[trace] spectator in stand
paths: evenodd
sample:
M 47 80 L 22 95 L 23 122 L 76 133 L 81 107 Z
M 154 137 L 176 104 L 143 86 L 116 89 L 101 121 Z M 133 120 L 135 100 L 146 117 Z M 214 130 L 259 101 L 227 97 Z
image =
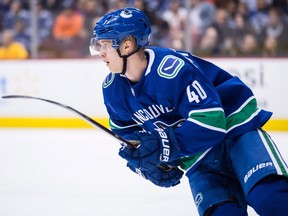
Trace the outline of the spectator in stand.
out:
M 203 34 L 206 28 L 211 25 L 214 21 L 216 10 L 216 8 L 214 4 L 210 2 L 206 1 L 198 0 L 190 0 L 190 3 L 191 9 L 189 12 L 189 23 L 192 40 L 192 45 L 191 50 L 193 50 L 200 41 Z
M 79 35 L 84 24 L 84 16 L 74 9 L 73 5 L 65 5 L 64 8 L 56 18 L 54 24 L 52 31 L 53 35 L 54 38 L 58 40 L 65 41 L 70 41 L 74 39 Z
M 257 39 L 254 34 L 250 34 L 248 33 L 244 35 L 242 47 L 241 45 L 240 48 L 238 56 L 241 57 L 257 57 L 261 56 L 261 50 L 257 42 Z
M 14 28 L 12 29 L 13 31 L 14 39 L 15 41 L 20 43 L 24 46 L 27 51 L 30 51 L 30 47 L 31 37 L 29 33 L 29 29 L 27 29 L 25 24 L 23 20 L 21 19 L 19 19 L 15 21 Z
M 235 26 L 235 16 L 237 12 L 238 6 L 237 2 L 235 1 L 237 0 L 228 0 L 224 8 L 225 11 L 226 9 L 227 15 L 227 24 L 229 27 L 234 28 Z
M 28 29 L 30 24 L 30 20 L 29 13 L 28 11 L 22 8 L 22 4 L 20 0 L 13 0 L 11 4 L 8 12 L 6 14 L 5 13 L 3 18 L 2 25 L 3 29 L 13 29 L 15 24 L 17 20 L 21 19 L 24 23 L 26 28 Z
M 42 3 L 44 3 L 45 8 L 49 11 L 54 15 L 58 14 L 61 10 L 62 8 L 62 4 L 64 4 L 60 2 L 62 1 L 63 2 L 62 0 L 42 0 Z
M 220 31 L 224 30 L 223 34 L 221 33 L 219 34 L 223 37 L 220 50 L 220 54 L 223 56 L 228 57 L 236 57 L 238 53 L 238 45 L 242 46 L 242 42 L 244 34 L 245 34 L 249 27 L 246 22 L 244 16 L 238 12 L 238 4 L 236 0 L 230 0 L 226 2 L 226 5 L 222 7 L 226 12 L 226 18 L 224 24 L 225 27 L 220 28 Z M 240 11 L 244 13 L 245 15 L 245 11 Z
M 12 0 L 4 0 L 0 1 L 0 32 L 2 29 L 2 24 L 4 16 L 9 10 L 10 5 L 11 1 Z
M 282 17 L 282 11 L 277 8 L 270 8 L 270 9 L 268 13 L 268 22 L 266 26 L 264 27 L 263 32 L 261 35 L 263 35 L 264 39 L 264 51 L 265 51 L 264 55 L 267 56 L 279 56 L 283 55 L 284 50 L 288 50 L 288 27 L 281 17 Z
M 38 0 L 36 4 L 37 17 L 38 23 L 38 36 L 39 44 L 41 44 L 46 38 L 50 37 L 53 24 L 54 20 L 54 18 L 51 12 L 45 8 L 45 7 L 44 3 L 40 0 Z
M 263 49 L 262 53 L 263 57 L 276 57 L 280 55 L 279 49 L 279 45 L 277 41 L 274 37 L 270 37 L 266 38 L 264 42 Z
M 237 10 L 236 14 L 240 14 L 242 15 L 246 22 L 248 22 L 249 16 L 250 16 L 247 4 L 243 2 L 239 2 L 237 6 Z
M 222 8 L 220 8 L 216 10 L 215 20 L 213 24 L 210 26 L 213 27 L 217 32 L 217 36 L 218 34 L 215 50 L 214 48 L 214 52 L 215 56 L 216 54 L 221 55 L 222 50 L 224 46 L 224 45 L 231 44 L 231 38 L 233 33 L 233 29 L 228 25 L 228 21 L 230 18 L 228 15 L 227 11 Z
M 249 19 L 250 19 L 249 21 L 253 26 L 257 35 L 257 36 L 261 37 L 261 34 L 265 26 L 267 25 L 269 17 L 268 19 L 268 17 L 269 5 L 266 0 L 257 0 L 257 8 L 256 12 L 251 15 Z
M 84 45 L 85 40 L 81 37 L 82 30 L 84 27 L 84 16 L 76 10 L 72 4 L 63 5 L 63 10 L 56 16 L 54 24 L 52 30 L 52 34 L 54 42 L 54 47 L 57 51 L 56 50 L 57 57 L 64 58 L 75 58 L 82 57 L 79 51 Z
M 200 42 L 198 46 L 197 45 L 193 53 L 202 57 L 211 57 L 219 54 L 218 37 L 219 37 L 218 32 L 214 27 L 211 26 L 206 29 L 205 30 Z
M 183 45 L 184 41 L 184 34 L 186 22 L 187 12 L 187 10 L 180 4 L 180 0 L 171 0 L 168 9 L 164 11 L 161 18 L 169 24 L 169 36 L 171 39 L 171 48 L 180 49 L 184 49 Z
M 14 39 L 13 31 L 8 29 L 3 31 L 1 36 L 0 55 L 0 59 L 26 59 L 29 57 L 29 53 L 28 52 L 22 44 L 18 42 L 15 42 Z
M 243 40 L 245 36 L 247 33 L 255 36 L 255 31 L 252 25 L 247 21 L 242 13 L 236 13 L 235 17 L 234 18 L 235 26 L 233 30 L 233 36 L 232 36 L 235 49 L 234 48 L 235 53 L 233 55 L 232 52 L 233 49 L 229 50 L 231 51 L 226 50 L 226 53 L 230 53 L 231 54 L 227 56 L 237 56 L 239 51 L 243 45 Z
M 265 5 L 269 5 L 271 4 L 273 0 L 265 0 L 263 1 L 261 0 L 261 2 L 258 0 L 240 0 L 241 3 L 245 3 L 247 6 L 249 12 L 249 16 L 255 13 L 259 10 L 259 4 L 263 4 L 264 3 Z

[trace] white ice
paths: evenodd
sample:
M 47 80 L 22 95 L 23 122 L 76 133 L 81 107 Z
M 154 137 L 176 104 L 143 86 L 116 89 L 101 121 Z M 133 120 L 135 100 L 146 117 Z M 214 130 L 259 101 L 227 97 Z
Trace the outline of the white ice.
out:
M 152 216 L 156 215 L 175 216 L 194 216 L 198 215 L 194 205 L 186 177 L 184 177 L 181 184 L 173 188 L 160 188 L 141 178 L 125 167 L 125 162 L 117 155 L 119 146 L 118 142 L 96 129 L 81 130 L 77 129 L 0 129 L 0 216 L 7 216 L 125 216 Z M 276 133 L 271 133 L 286 161 L 288 158 L 288 133 Z M 249 215 L 253 216 L 258 215 L 249 207 Z

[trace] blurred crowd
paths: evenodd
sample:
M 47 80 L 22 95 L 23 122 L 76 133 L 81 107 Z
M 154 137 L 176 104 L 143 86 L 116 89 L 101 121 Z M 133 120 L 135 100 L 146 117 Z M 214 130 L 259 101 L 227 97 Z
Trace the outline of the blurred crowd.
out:
M 288 0 L 36 0 L 37 34 L 37 47 L 38 53 L 37 58 L 85 58 L 90 56 L 88 48 L 94 25 L 100 17 L 111 10 L 131 6 L 141 9 L 146 13 L 150 20 L 152 28 L 151 45 L 162 46 L 189 51 L 196 55 L 206 57 L 288 57 Z M 32 37 L 30 0 L 0 0 L 0 59 L 22 59 L 31 58 L 31 43 Z

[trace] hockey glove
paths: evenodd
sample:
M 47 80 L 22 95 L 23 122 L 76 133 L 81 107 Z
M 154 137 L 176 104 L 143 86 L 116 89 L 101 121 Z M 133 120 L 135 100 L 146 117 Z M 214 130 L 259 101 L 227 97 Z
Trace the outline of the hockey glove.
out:
M 126 147 L 120 149 L 119 154 L 120 156 L 128 161 L 128 163 L 134 167 L 140 168 L 142 172 L 143 171 L 153 168 L 158 165 L 161 164 L 169 163 L 177 159 L 177 153 L 179 152 L 179 148 L 174 134 L 174 130 L 171 128 L 167 130 L 158 128 L 151 132 L 135 132 L 131 135 L 125 137 L 125 139 L 130 140 L 138 140 L 140 144 L 136 148 L 132 148 Z
M 175 186 L 179 184 L 181 179 L 183 175 L 183 171 L 176 167 L 168 171 L 164 171 L 164 170 L 156 166 L 153 168 L 143 171 L 128 164 L 126 165 L 134 172 L 148 180 L 154 184 L 161 187 L 171 187 Z

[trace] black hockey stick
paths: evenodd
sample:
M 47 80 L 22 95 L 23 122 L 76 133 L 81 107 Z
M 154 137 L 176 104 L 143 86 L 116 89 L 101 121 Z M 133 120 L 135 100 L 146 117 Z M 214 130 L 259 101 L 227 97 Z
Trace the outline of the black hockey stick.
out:
M 93 126 L 100 129 L 105 132 L 112 137 L 121 142 L 129 147 L 135 148 L 140 143 L 137 141 L 129 141 L 118 135 L 104 126 L 99 123 L 86 115 L 75 109 L 69 106 L 62 104 L 58 102 L 42 98 L 32 96 L 22 95 L 5 95 L 7 96 L 2 96 L 3 99 L 11 99 L 15 98 L 30 99 L 34 99 L 43 101 L 54 104 L 69 110 L 79 115 L 80 117 Z M 166 165 L 160 164 L 162 165 L 157 165 L 162 169 L 167 171 L 171 169 L 172 167 Z
M 22 95 L 9 95 L 5 96 L 2 96 L 3 99 L 19 98 L 30 99 L 34 99 L 43 101 L 51 103 L 59 106 L 72 111 L 77 114 L 87 122 L 93 126 L 98 128 L 102 130 L 114 138 L 115 138 L 119 141 L 122 142 L 127 145 L 133 147 L 135 147 L 135 144 L 126 140 L 120 136 L 108 129 L 104 126 L 97 122 L 91 118 L 73 108 L 69 106 L 62 104 L 58 102 L 42 98 L 30 96 Z

